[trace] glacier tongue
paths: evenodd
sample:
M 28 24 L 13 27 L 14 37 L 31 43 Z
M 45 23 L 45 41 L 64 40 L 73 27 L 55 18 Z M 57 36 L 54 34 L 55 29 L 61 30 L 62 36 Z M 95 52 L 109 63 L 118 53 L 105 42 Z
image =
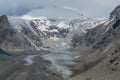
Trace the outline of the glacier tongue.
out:
M 66 22 L 63 21 L 63 22 L 58 23 L 57 27 L 64 29 L 69 29 L 69 33 L 65 36 L 67 37 L 61 39 L 61 38 L 52 42 L 49 42 L 52 44 L 52 48 L 54 45 L 54 48 L 51 54 L 48 54 L 43 56 L 44 58 L 45 59 L 51 61 L 52 64 L 51 69 L 53 71 L 57 74 L 60 75 L 62 75 L 63 78 L 67 78 L 71 76 L 72 75 L 72 71 L 71 70 L 68 66 L 76 64 L 75 60 L 74 62 L 75 58 L 79 57 L 81 57 L 76 55 L 79 53 L 73 53 L 65 50 L 71 47 L 69 46 L 71 45 L 69 45 L 74 34 L 79 34 L 77 33 L 81 34 L 81 35 L 86 33 L 86 29 L 94 28 L 94 27 L 99 25 L 102 24 L 108 20 L 105 19 L 86 19 L 82 20 L 73 20 L 69 22 L 68 23 L 67 25 Z M 67 21 L 66 19 L 65 21 Z
M 72 53 L 68 51 L 55 51 L 49 54 L 45 55 L 43 55 L 43 57 L 46 61 L 47 60 L 51 61 L 52 65 L 51 67 L 50 67 L 52 71 L 59 75 L 62 75 L 62 77 L 67 78 L 72 75 L 72 72 L 68 66 L 76 64 L 76 62 L 74 60 L 74 55 L 76 55 L 76 53 Z

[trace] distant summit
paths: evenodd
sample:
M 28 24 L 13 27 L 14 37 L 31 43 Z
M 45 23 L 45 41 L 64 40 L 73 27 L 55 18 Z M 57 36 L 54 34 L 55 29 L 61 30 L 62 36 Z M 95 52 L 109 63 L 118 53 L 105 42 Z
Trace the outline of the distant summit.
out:
M 120 5 L 118 6 L 111 12 L 110 17 L 111 18 L 115 17 L 118 21 L 120 18 Z

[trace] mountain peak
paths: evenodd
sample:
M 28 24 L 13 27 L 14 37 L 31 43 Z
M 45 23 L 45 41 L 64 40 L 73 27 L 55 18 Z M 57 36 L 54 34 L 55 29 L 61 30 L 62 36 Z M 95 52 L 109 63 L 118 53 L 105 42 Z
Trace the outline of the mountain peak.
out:
M 112 11 L 110 15 L 110 19 L 112 19 L 114 16 L 116 20 L 119 20 L 120 18 L 120 5 L 118 6 Z
M 0 15 L 0 22 L 4 22 L 8 21 L 8 19 L 6 15 L 2 15 L 1 17 Z
M 0 28 L 1 30 L 0 31 L 2 31 L 2 29 L 8 28 L 9 24 L 9 23 L 8 19 L 6 15 L 2 15 L 1 17 L 0 15 Z

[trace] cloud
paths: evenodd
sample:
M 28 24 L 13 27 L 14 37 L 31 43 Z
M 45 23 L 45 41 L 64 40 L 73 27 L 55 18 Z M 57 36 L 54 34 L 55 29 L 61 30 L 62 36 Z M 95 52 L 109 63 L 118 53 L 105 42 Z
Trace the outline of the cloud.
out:
M 41 9 L 45 7 L 49 7 L 54 5 L 62 7 L 67 6 L 69 6 L 69 8 L 73 8 L 71 10 L 82 13 L 88 17 L 108 17 L 110 12 L 118 5 L 119 5 L 120 1 L 120 0 L 0 0 L 0 14 L 15 15 L 15 16 L 18 15 L 23 15 L 31 11 L 32 10 L 39 8 Z
M 97 5 L 106 6 L 108 6 L 119 5 L 120 1 L 120 0 L 90 0 Z
M 86 15 L 93 17 L 109 17 L 110 12 L 112 12 L 112 11 L 116 6 L 120 5 L 120 0 L 88 0 L 91 1 L 89 5 L 85 7 L 85 10 L 84 11 Z
M 84 15 L 79 11 L 81 10 L 74 8 L 66 6 L 63 7 L 63 8 L 69 11 L 75 12 L 82 16 Z
M 37 8 L 41 8 L 42 6 L 41 2 L 38 0 L 34 1 L 36 0 L 0 0 L 0 14 L 14 15 L 22 15 L 28 12 L 33 9 Z

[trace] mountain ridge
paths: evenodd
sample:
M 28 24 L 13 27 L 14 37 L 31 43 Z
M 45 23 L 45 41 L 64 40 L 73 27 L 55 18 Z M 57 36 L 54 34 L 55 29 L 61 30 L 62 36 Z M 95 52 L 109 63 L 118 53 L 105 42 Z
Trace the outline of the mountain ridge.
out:
M 92 28 L 96 26 L 105 22 L 107 20 L 105 19 L 87 19 L 73 20 L 59 19 L 55 19 L 55 21 L 51 21 L 51 19 L 48 19 L 43 17 L 37 18 L 25 16 L 23 17 L 14 17 L 6 16 L 5 18 L 8 22 L 3 24 L 8 24 L 7 27 L 11 28 L 8 30 L 6 30 L 12 32 L 8 34 L 11 36 L 6 36 L 9 38 L 5 41 L 1 42 L 1 48 L 6 48 L 4 49 L 12 51 L 19 50 L 17 51 L 30 50 L 35 50 L 40 51 L 38 50 L 44 49 L 48 50 L 50 49 L 46 47 L 51 47 L 53 45 L 55 46 L 52 48 L 56 47 L 57 44 L 55 43 L 54 45 L 54 41 L 64 38 L 70 33 L 71 38 L 73 34 L 77 33 L 78 29 L 82 32 L 84 33 L 86 32 L 85 30 L 89 28 Z M 49 40 L 53 41 L 51 43 L 53 44 L 46 44 Z M 60 41 L 60 44 L 67 43 L 65 42 L 61 43 L 61 39 Z M 45 42 L 42 41 L 47 41 Z M 45 43 L 45 47 L 44 44 L 44 43 Z M 2 31 L 1 33 L 3 33 Z M 86 27 L 83 27 L 84 26 Z M 12 48 L 13 47 L 15 48 Z
M 4 15 L 0 17 L 0 34 L 0 47 L 0 51 L 4 53 L 2 53 L 0 57 L 2 63 L 0 65 L 0 80 L 22 80 L 20 79 L 27 80 L 39 80 L 43 79 L 48 80 L 99 80 L 119 80 L 120 78 L 119 73 L 120 75 L 120 22 L 119 18 L 120 14 L 119 15 L 120 6 L 119 6 L 113 10 L 110 15 L 110 19 L 109 20 L 103 19 L 90 19 L 92 18 L 68 20 L 64 19 L 57 19 L 37 18 L 33 18 L 29 17 L 25 19 L 25 17 L 14 17 L 6 16 Z M 8 56 L 2 54 L 6 54 L 7 50 L 13 52 L 14 56 L 8 59 Z M 18 54 L 17 52 L 13 51 L 18 51 Z
M 84 51 L 83 57 L 78 58 L 79 61 L 77 65 L 74 66 L 74 70 L 72 71 L 76 71 L 77 74 L 78 75 L 68 80 L 70 80 L 102 80 L 116 80 L 120 79 L 119 75 L 118 75 L 120 72 L 120 66 L 119 61 L 120 51 L 119 49 L 120 45 L 119 41 L 120 41 L 119 37 L 120 31 L 120 22 L 118 18 L 119 18 L 119 12 L 117 12 L 115 11 L 120 9 L 120 6 L 119 6 L 111 13 L 115 13 L 110 15 L 110 19 L 105 23 L 104 24 L 97 27 L 88 31 L 86 35 L 85 34 L 83 38 L 84 40 L 86 36 L 88 38 L 90 42 L 89 43 L 89 48 L 86 44 L 86 51 Z M 83 43 L 87 43 L 87 40 L 86 42 Z M 112 18 L 111 15 L 113 16 Z M 101 33 L 102 31 L 102 35 Z M 82 42 L 81 44 L 83 44 Z

